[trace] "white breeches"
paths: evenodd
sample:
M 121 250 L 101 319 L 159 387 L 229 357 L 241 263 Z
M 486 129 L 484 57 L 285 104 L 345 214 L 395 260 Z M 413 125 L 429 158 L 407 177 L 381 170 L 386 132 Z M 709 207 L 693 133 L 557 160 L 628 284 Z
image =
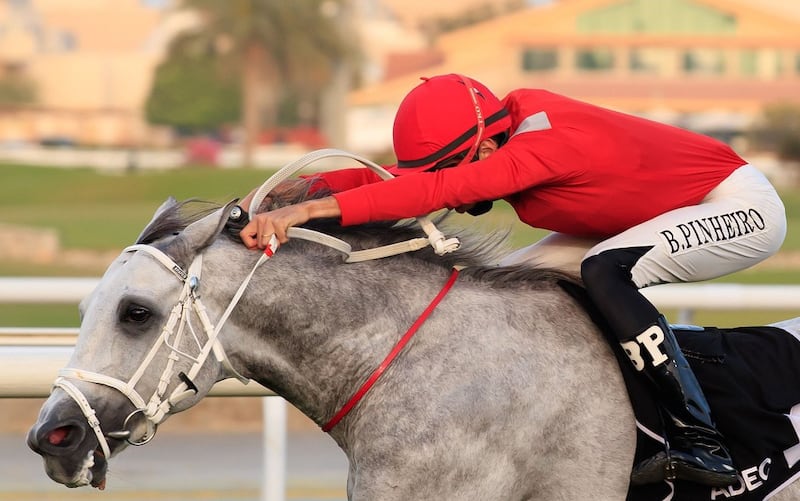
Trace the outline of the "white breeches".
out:
M 636 247 L 653 247 L 638 260 L 631 271 L 633 282 L 640 288 L 662 283 L 687 282 L 707 280 L 733 273 L 757 264 L 778 251 L 786 235 L 786 218 L 784 206 L 773 186 L 761 172 L 748 164 L 736 170 L 705 197 L 698 205 L 680 208 L 666 213 L 631 228 L 613 237 L 600 241 L 553 233 L 534 244 L 516 251 L 505 258 L 500 264 L 505 265 L 525 262 L 538 267 L 554 267 L 579 275 L 581 262 L 587 257 L 612 249 Z

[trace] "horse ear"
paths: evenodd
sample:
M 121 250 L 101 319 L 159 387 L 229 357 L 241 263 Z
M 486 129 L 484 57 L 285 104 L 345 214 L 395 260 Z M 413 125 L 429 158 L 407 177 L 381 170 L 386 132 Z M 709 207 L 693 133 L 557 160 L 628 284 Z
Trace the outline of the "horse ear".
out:
M 217 238 L 224 228 L 232 211 L 239 199 L 234 199 L 229 202 L 221 209 L 212 213 L 205 217 L 189 225 L 181 234 L 179 239 L 184 250 L 194 255 L 207 247 Z
M 174 197 L 170 196 L 167 200 L 158 207 L 150 221 L 141 232 L 135 241 L 140 243 L 145 235 L 149 235 L 156 225 L 160 224 L 160 216 L 168 211 L 172 210 L 178 203 Z

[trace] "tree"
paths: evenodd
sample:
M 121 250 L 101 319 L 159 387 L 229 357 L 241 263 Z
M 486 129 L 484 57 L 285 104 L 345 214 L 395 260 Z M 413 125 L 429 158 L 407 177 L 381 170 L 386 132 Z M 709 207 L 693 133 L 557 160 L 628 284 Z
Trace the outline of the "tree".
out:
M 240 80 L 237 76 L 226 73 L 211 54 L 206 50 L 191 50 L 185 46 L 187 41 L 180 38 L 173 43 L 181 48 L 176 55 L 163 62 L 156 70 L 153 84 L 145 106 L 146 119 L 151 123 L 172 126 L 183 132 L 194 133 L 212 131 L 218 128 L 221 124 L 238 122 L 241 115 L 241 103 Z
M 761 119 L 748 131 L 747 136 L 754 148 L 771 151 L 778 155 L 781 159 L 789 161 L 800 161 L 800 105 L 793 103 L 779 103 L 766 106 Z
M 0 79 L 0 105 L 23 105 L 36 103 L 37 93 L 35 83 L 27 77 L 12 75 Z
M 263 123 L 275 125 L 282 88 L 291 88 L 300 95 L 319 93 L 329 80 L 336 63 L 352 55 L 354 50 L 345 43 L 344 30 L 336 24 L 336 12 L 343 7 L 344 0 L 184 0 L 183 7 L 201 13 L 203 20 L 201 27 L 180 37 L 170 48 L 170 59 L 187 58 L 187 52 L 205 50 L 216 62 L 215 67 L 239 78 L 243 127 L 244 128 L 243 159 L 245 165 L 251 165 L 254 146 Z

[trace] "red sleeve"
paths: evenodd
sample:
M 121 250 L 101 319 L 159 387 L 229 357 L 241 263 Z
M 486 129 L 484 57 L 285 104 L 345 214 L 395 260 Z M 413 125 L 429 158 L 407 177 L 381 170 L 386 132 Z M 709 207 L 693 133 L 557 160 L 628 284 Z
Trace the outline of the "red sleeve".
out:
M 381 180 L 380 177 L 368 168 L 351 168 L 325 172 L 315 173 L 316 174 L 301 177 L 314 180 L 322 184 L 316 189 L 323 188 L 327 188 L 335 193 L 352 189 L 367 184 L 374 183 Z
M 576 164 L 584 163 L 579 155 L 561 142 L 553 141 L 550 131 L 536 133 L 542 138 L 532 145 L 530 139 L 517 137 L 487 159 L 456 168 L 407 175 L 334 194 L 341 208 L 341 221 L 343 225 L 352 225 L 381 220 L 392 220 L 423 215 L 444 208 L 452 208 L 481 201 L 501 199 L 541 183 L 554 181 L 562 175 L 555 159 L 566 154 Z

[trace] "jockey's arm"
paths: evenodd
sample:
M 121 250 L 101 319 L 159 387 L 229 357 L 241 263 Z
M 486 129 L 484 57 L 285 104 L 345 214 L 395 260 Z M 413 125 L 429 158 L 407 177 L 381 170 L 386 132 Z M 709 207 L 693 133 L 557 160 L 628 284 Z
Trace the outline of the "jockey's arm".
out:
M 352 189 L 356 187 L 381 181 L 380 177 L 370 169 L 365 167 L 358 168 L 349 168 L 317 173 L 307 176 L 301 176 L 308 179 L 313 179 L 316 187 L 329 189 L 331 192 L 336 193 Z

